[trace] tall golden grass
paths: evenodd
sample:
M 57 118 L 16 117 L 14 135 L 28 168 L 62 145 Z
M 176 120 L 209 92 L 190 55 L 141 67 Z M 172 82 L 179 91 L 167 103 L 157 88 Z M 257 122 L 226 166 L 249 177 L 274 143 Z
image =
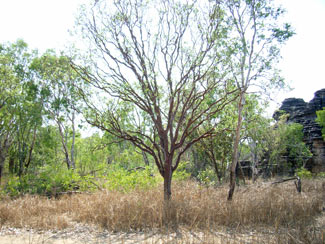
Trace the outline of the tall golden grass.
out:
M 297 193 L 293 182 L 289 182 L 273 185 L 269 183 L 258 183 L 239 187 L 235 194 L 232 202 L 227 201 L 227 186 L 217 188 L 202 186 L 194 182 L 174 182 L 172 200 L 167 206 L 169 210 L 167 215 L 162 193 L 161 186 L 147 190 L 135 190 L 130 193 L 123 193 L 115 191 L 101 191 L 91 194 L 79 194 L 62 196 L 56 200 L 38 196 L 26 196 L 15 199 L 4 198 L 0 202 L 0 225 L 40 229 L 63 229 L 72 226 L 77 223 L 91 224 L 112 231 L 123 231 L 166 230 L 166 226 L 173 229 L 184 228 L 188 230 L 213 231 L 223 228 L 229 228 L 238 230 L 253 229 L 275 230 L 280 232 L 284 230 L 290 230 L 291 236 L 304 235 L 322 210 L 324 199 L 322 184 L 320 180 L 303 181 L 303 190 L 301 194 Z

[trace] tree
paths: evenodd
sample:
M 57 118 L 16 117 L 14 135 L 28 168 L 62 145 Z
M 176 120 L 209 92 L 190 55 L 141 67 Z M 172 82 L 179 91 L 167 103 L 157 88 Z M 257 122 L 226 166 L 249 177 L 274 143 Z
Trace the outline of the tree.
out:
M 240 92 L 239 93 L 236 131 L 233 146 L 233 151 L 232 162 L 230 170 L 230 182 L 228 200 L 231 200 L 235 189 L 235 172 L 238 159 L 238 147 L 239 143 L 243 117 L 243 109 L 245 105 L 245 98 L 249 88 L 260 89 L 264 92 L 273 87 L 279 87 L 283 86 L 283 81 L 279 76 L 278 72 L 273 66 L 279 58 L 279 47 L 294 34 L 293 33 L 289 24 L 280 25 L 279 19 L 284 12 L 281 8 L 274 7 L 270 1 L 264 0 L 231 0 L 229 1 L 224 1 L 224 6 L 227 10 L 228 16 L 227 20 L 231 29 L 229 34 L 228 49 L 231 54 L 229 60 L 231 68 L 232 76 Z
M 231 160 L 231 155 L 236 117 L 234 113 L 236 108 L 236 102 L 235 100 L 230 104 L 228 105 L 226 110 L 222 111 L 215 115 L 213 119 L 209 121 L 205 121 L 204 126 L 210 126 L 214 119 L 220 121 L 215 127 L 216 131 L 218 132 L 215 136 L 204 139 L 195 144 L 193 149 L 194 163 L 194 172 L 191 174 L 196 176 L 199 170 L 206 170 L 206 166 L 209 166 L 213 168 L 218 178 L 219 182 L 226 176 L 227 166 L 229 164 L 229 160 Z
M 293 175 L 297 169 L 301 167 L 305 167 L 305 164 L 312 155 L 308 147 L 303 140 L 303 125 L 296 123 L 287 123 L 288 114 L 283 114 L 277 118 L 277 122 L 272 126 L 268 127 L 263 134 L 261 142 L 261 147 L 263 154 L 264 160 L 264 175 L 268 177 L 272 171 L 278 173 L 288 173 Z
M 8 52 L 10 48 L 4 45 L 0 45 L 0 84 L 1 82 L 0 91 L 0 183 L 1 181 L 2 173 L 4 165 L 8 152 L 12 139 L 11 140 L 12 130 L 10 130 L 10 125 L 13 121 L 13 117 L 11 111 L 12 105 L 12 101 L 14 97 L 17 93 L 17 88 L 19 84 L 14 72 L 11 66 L 13 59 L 12 55 Z
M 292 123 L 286 125 L 284 133 L 281 133 L 281 137 L 284 145 L 285 150 L 284 154 L 287 158 L 287 163 L 290 169 L 292 175 L 295 171 L 295 170 L 301 167 L 305 168 L 305 163 L 306 163 L 308 159 L 312 157 L 312 153 L 310 151 L 308 147 L 303 141 L 304 136 L 303 129 L 303 125 L 296 123 Z
M 247 154 L 242 156 L 246 156 L 245 160 L 249 159 L 251 163 L 250 168 L 251 166 L 252 177 L 253 183 L 257 179 L 258 175 L 257 167 L 265 153 L 265 146 L 266 136 L 269 132 L 271 123 L 271 119 L 265 117 L 263 114 L 268 104 L 261 105 L 259 101 L 259 96 L 252 94 L 247 94 L 245 100 L 245 105 L 243 109 L 243 115 L 245 119 L 243 120 L 241 138 L 242 143 L 241 147 L 246 147 Z
M 77 109 L 79 104 L 74 84 L 76 83 L 79 78 L 76 72 L 71 68 L 69 58 L 63 55 L 57 57 L 54 51 L 49 50 L 39 58 L 35 58 L 31 64 L 31 68 L 34 72 L 34 78 L 38 83 L 39 88 L 41 95 L 43 98 L 43 107 L 48 117 L 56 123 L 60 134 L 61 142 L 66 162 L 68 169 L 75 169 L 75 159 L 74 155 L 75 149 L 76 125 L 76 113 L 75 109 Z M 68 141 L 69 143 L 71 137 L 70 149 L 68 145 Z
M 1 156 L 0 166 L 1 172 L 9 150 L 15 154 L 15 158 L 18 163 L 17 167 L 17 172 L 20 177 L 23 173 L 24 169 L 28 167 L 31 161 L 34 148 L 34 144 L 36 139 L 36 130 L 41 124 L 41 103 L 37 96 L 36 88 L 30 78 L 29 67 L 30 62 L 36 54 L 36 51 L 29 52 L 26 42 L 19 40 L 15 43 L 0 46 L 0 67 L 1 73 L 0 104 L 0 134 L 1 146 L 0 150 Z
M 164 180 L 164 198 L 168 201 L 171 197 L 171 188 L 172 174 L 177 168 L 183 154 L 194 144 L 204 138 L 216 135 L 215 125 L 220 121 L 212 119 L 216 114 L 224 109 L 234 98 L 231 94 L 235 93 L 231 80 L 226 78 L 226 69 L 219 69 L 224 60 L 222 56 L 223 49 L 222 42 L 227 29 L 223 19 L 224 13 L 216 3 L 189 1 L 185 2 L 176 0 L 160 1 L 130 1 L 123 0 L 107 2 L 98 0 L 94 6 L 82 8 L 78 21 L 77 27 L 89 46 L 89 52 L 85 60 L 84 67 L 89 64 L 89 68 L 82 68 L 74 62 L 73 67 L 79 72 L 85 82 L 98 90 L 96 97 L 102 97 L 107 102 L 101 106 L 103 100 L 99 99 L 95 101 L 80 89 L 81 94 L 89 107 L 85 115 L 89 123 L 122 139 L 130 141 L 141 150 L 152 156 L 159 171 Z M 127 118 L 130 122 L 128 126 L 124 126 L 120 118 Z M 202 126 L 206 120 L 212 121 L 209 126 Z

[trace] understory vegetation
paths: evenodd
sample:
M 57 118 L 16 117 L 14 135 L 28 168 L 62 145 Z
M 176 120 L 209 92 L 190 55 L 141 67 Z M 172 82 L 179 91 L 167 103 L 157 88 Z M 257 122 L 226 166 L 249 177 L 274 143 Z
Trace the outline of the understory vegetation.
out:
M 129 191 L 103 190 L 79 194 L 65 194 L 55 198 L 44 197 L 37 195 L 25 195 L 14 200 L 3 196 L 0 205 L 0 226 L 7 226 L 23 228 L 32 228 L 41 230 L 56 229 L 62 229 L 73 227 L 76 223 L 92 225 L 115 232 L 126 231 L 150 231 L 159 229 L 163 232 L 167 230 L 172 231 L 179 229 L 185 229 L 189 231 L 203 231 L 207 230 L 214 231 L 227 228 L 236 232 L 250 231 L 254 230 L 263 233 L 272 233 L 274 239 L 277 235 L 285 244 L 291 237 L 294 244 L 296 239 L 304 243 L 321 243 L 322 230 L 315 225 L 316 219 L 322 211 L 325 192 L 321 180 L 304 180 L 302 193 L 298 194 L 292 182 L 273 185 L 269 182 L 260 182 L 239 187 L 231 204 L 227 200 L 227 186 L 213 187 L 199 184 L 190 180 L 174 181 L 174 197 L 170 203 L 173 207 L 167 216 L 164 211 L 165 205 L 160 183 L 147 189 L 136 188 Z

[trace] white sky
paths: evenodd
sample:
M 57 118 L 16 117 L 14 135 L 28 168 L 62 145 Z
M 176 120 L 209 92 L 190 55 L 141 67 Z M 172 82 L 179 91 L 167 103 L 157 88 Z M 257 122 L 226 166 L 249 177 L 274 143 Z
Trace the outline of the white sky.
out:
M 325 87 L 325 80 L 324 76 L 325 66 L 325 0 L 275 0 L 282 4 L 287 10 L 286 20 L 292 24 L 297 34 L 292 38 L 282 50 L 283 59 L 280 65 L 284 76 L 294 90 L 287 94 L 280 93 L 275 99 L 280 102 L 287 97 L 299 97 L 307 101 L 311 100 L 315 91 Z M 27 42 L 30 48 L 36 48 L 43 51 L 49 48 L 61 49 L 68 44 L 69 35 L 67 30 L 73 27 L 74 21 L 78 5 L 84 0 L 0 0 L 0 43 L 7 42 L 15 42 L 19 37 Z

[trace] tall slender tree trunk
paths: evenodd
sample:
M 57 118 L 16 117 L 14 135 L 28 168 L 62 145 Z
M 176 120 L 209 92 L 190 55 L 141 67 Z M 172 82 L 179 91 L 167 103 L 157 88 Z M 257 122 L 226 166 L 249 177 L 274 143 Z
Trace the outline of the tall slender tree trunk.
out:
M 222 178 L 221 174 L 219 170 L 218 163 L 214 156 L 213 157 L 212 159 L 215 171 L 216 174 L 219 181 L 220 184 L 221 182 L 221 178 Z
M 5 158 L 2 152 L 0 150 L 0 184 L 1 186 L 2 173 L 4 165 Z
M 253 183 L 257 180 L 258 174 L 257 166 L 258 162 L 258 156 L 256 151 L 256 147 L 257 147 L 256 143 L 253 141 L 250 145 L 251 150 L 252 166 L 251 164 L 252 177 L 252 181 Z
M 71 157 L 71 168 L 74 169 L 75 169 L 75 133 L 76 135 L 75 128 L 75 113 L 73 110 L 72 115 L 72 120 L 71 118 L 72 126 L 72 133 L 73 131 L 72 140 L 71 149 L 70 153 Z
M 0 185 L 1 183 L 2 176 L 5 160 L 7 156 L 10 145 L 9 138 L 9 133 L 7 133 L 7 134 L 2 144 L 1 146 L 0 144 Z
M 31 145 L 29 149 L 27 161 L 26 160 L 25 166 L 26 170 L 28 168 L 32 160 L 32 155 L 36 139 L 36 127 L 35 125 L 33 132 L 33 139 Z
M 236 182 L 236 168 L 238 161 L 238 150 L 240 138 L 242 122 L 242 112 L 245 101 L 245 91 L 241 91 L 240 93 L 240 97 L 238 105 L 238 118 L 234 143 L 233 148 L 232 163 L 230 169 L 230 180 L 228 196 L 228 200 L 231 201 L 234 193 Z
M 24 164 L 26 156 L 26 150 L 25 152 L 26 145 L 23 141 L 23 143 L 19 142 L 18 149 L 19 166 L 18 170 L 18 174 L 19 178 L 22 176 L 24 169 Z
M 57 121 L 58 125 L 59 131 L 61 139 L 61 143 L 62 143 L 63 150 L 66 160 L 67 168 L 70 169 L 71 169 L 71 163 L 68 150 L 66 143 L 65 137 L 63 133 L 62 127 L 59 121 L 58 123 Z
M 9 172 L 10 174 L 14 174 L 16 172 L 15 169 L 15 161 L 13 156 L 11 155 L 9 158 L 9 164 L 8 169 L 9 167 Z

